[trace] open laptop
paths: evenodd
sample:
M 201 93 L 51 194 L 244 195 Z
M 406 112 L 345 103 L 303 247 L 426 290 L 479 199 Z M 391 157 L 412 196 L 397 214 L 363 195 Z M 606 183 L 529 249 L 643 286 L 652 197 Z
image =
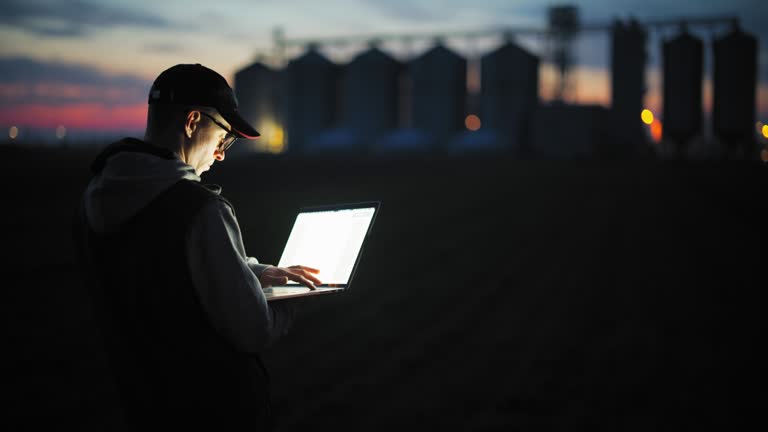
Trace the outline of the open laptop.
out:
M 291 280 L 287 285 L 264 288 L 264 293 L 268 301 L 291 298 L 342 292 L 349 289 L 365 243 L 379 209 L 380 202 L 363 202 L 357 203 L 302 208 L 296 218 L 278 264 L 279 268 L 295 265 L 302 265 L 318 269 L 320 273 L 316 275 L 323 283 L 316 286 L 316 290 L 312 291 L 307 287 Z

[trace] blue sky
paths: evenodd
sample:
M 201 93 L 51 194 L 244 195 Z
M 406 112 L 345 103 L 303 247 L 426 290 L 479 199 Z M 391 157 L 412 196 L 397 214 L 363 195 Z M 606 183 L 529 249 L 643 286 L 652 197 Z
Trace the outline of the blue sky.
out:
M 272 31 L 279 26 L 289 39 L 353 35 L 446 32 L 503 27 L 546 27 L 546 9 L 555 2 L 527 0 L 364 0 L 354 1 L 332 0 L 224 0 L 204 2 L 127 0 L 100 1 L 88 0 L 0 0 L 3 12 L 0 18 L 0 129 L 23 120 L 20 115 L 34 116 L 43 105 L 49 110 L 38 116 L 52 122 L 58 116 L 72 114 L 70 120 L 84 128 L 109 129 L 111 124 L 89 122 L 84 119 L 101 108 L 109 118 L 120 115 L 134 116 L 133 123 L 120 123 L 120 127 L 136 127 L 149 85 L 157 74 L 173 64 L 199 62 L 217 70 L 232 82 L 235 71 L 249 64 L 260 53 L 269 53 L 272 47 Z M 635 17 L 640 20 L 723 14 L 740 16 L 743 29 L 757 35 L 760 44 L 759 75 L 761 90 L 758 94 L 761 120 L 768 121 L 768 29 L 768 7 L 757 0 L 704 0 L 694 1 L 664 0 L 583 0 L 570 3 L 579 6 L 582 23 L 605 23 L 615 18 Z M 594 35 L 582 39 L 577 46 L 576 103 L 604 103 L 607 99 L 607 37 Z M 652 69 L 659 62 L 658 45 L 663 34 L 653 33 L 649 40 L 649 104 L 658 104 L 659 79 Z M 457 41 L 453 47 L 470 55 L 481 55 L 486 46 L 482 41 L 470 46 Z M 707 41 L 714 35 L 704 28 L 697 33 Z M 523 39 L 520 43 L 536 51 L 536 42 Z M 390 52 L 398 56 L 398 47 L 393 45 Z M 340 54 L 354 55 L 354 47 Z

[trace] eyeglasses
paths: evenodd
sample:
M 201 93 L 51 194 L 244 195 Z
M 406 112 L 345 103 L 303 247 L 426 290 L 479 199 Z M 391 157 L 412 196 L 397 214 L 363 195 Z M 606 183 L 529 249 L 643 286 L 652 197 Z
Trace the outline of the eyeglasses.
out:
M 227 133 L 219 144 L 218 149 L 219 151 L 224 152 L 236 141 L 238 137 L 232 133 L 232 131 L 221 124 L 215 118 L 208 114 L 204 112 L 200 111 L 200 113 L 206 116 L 218 126 L 226 131 Z

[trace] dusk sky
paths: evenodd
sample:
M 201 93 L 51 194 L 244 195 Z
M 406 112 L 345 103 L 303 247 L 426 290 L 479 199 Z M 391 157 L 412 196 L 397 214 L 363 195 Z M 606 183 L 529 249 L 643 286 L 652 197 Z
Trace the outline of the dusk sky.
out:
M 201 63 L 218 71 L 233 84 L 234 73 L 252 62 L 258 54 L 271 53 L 273 29 L 280 26 L 288 39 L 337 36 L 470 31 L 509 26 L 544 28 L 547 23 L 547 8 L 554 2 L 529 0 L 356 0 L 289 0 L 211 1 L 205 2 L 126 0 L 0 0 L 0 134 L 6 138 L 12 125 L 21 130 L 34 128 L 53 129 L 61 125 L 72 131 L 98 131 L 118 133 L 143 130 L 146 113 L 146 94 L 153 79 L 163 70 L 177 63 Z M 579 7 L 582 23 L 609 23 L 612 19 L 633 16 L 640 20 L 726 14 L 740 16 L 742 28 L 756 36 L 759 44 L 758 120 L 768 123 L 768 25 L 768 7 L 758 0 L 584 0 L 569 2 Z M 610 103 L 610 83 L 607 33 L 590 33 L 577 43 L 572 103 Z M 673 36 L 675 31 L 651 32 L 647 46 L 650 57 L 646 105 L 656 112 L 660 111 L 659 45 L 663 37 Z M 448 39 L 447 44 L 467 56 L 478 56 L 493 48 L 494 39 L 469 44 Z M 727 28 L 721 25 L 712 32 L 694 27 L 692 32 L 704 38 L 706 75 L 711 76 L 709 41 Z M 543 67 L 540 94 L 545 101 L 551 93 L 551 68 Z M 404 52 L 395 42 L 381 47 L 404 61 L 420 52 Z M 354 46 L 347 49 L 327 52 L 334 60 L 343 61 L 360 50 Z M 540 44 L 534 39 L 519 38 L 520 43 L 539 55 Z M 704 81 L 705 108 L 711 104 L 711 82 Z M 427 43 L 412 49 L 428 49 Z

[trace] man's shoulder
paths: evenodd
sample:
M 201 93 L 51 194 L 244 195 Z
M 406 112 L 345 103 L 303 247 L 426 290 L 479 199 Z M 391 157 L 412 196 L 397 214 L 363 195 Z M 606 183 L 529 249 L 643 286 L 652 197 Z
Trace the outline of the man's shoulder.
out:
M 234 212 L 234 209 L 230 201 L 221 196 L 221 187 L 213 184 L 205 184 L 191 180 L 183 179 L 178 182 L 169 189 L 167 193 L 175 195 L 175 199 L 187 202 L 195 202 L 201 207 L 215 203 L 219 205 L 224 205 Z
M 192 199 L 208 201 L 221 201 L 229 203 L 225 198 L 221 196 L 221 187 L 217 185 L 205 184 L 197 181 L 186 179 L 181 179 L 168 189 L 167 192 L 169 194 L 182 196 L 188 199 Z
M 140 211 L 124 226 L 128 232 L 134 232 L 137 228 L 141 231 L 151 227 L 163 227 L 160 231 L 171 229 L 168 227 L 177 227 L 170 230 L 180 229 L 184 232 L 200 220 L 201 215 L 211 213 L 206 209 L 214 209 L 218 211 L 227 208 L 234 214 L 230 203 L 214 191 L 197 181 L 183 179 L 172 185 L 156 197 L 145 207 Z

